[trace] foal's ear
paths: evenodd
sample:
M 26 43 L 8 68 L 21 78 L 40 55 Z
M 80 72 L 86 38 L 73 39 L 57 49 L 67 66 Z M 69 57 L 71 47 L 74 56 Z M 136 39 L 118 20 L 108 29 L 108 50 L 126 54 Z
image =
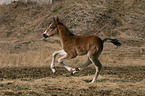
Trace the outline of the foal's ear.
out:
M 53 21 L 55 21 L 55 17 L 53 17 Z
M 59 18 L 58 17 L 56 18 L 57 22 L 59 22 Z

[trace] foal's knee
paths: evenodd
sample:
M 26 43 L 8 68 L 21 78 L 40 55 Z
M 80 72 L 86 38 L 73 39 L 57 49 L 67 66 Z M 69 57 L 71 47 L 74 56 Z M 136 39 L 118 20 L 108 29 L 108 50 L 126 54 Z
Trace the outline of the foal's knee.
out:
M 52 56 L 54 57 L 59 54 L 56 52 L 54 52 Z
M 63 63 L 63 60 L 59 59 L 58 58 L 58 62 L 59 64 Z
M 100 71 L 102 67 L 102 64 L 101 64 L 98 66 L 99 68 Z

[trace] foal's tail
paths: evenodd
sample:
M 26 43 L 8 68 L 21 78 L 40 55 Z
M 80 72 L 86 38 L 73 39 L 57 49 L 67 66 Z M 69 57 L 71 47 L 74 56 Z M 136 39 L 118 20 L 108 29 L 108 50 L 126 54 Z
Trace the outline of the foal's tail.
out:
M 112 43 L 118 47 L 119 46 L 121 46 L 121 44 L 117 39 L 105 38 L 103 41 L 103 43 L 108 42 Z

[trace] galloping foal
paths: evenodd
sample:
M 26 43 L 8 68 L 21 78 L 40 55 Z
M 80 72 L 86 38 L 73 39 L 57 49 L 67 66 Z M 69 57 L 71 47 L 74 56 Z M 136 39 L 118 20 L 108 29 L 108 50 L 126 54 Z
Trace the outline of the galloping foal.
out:
M 55 72 L 55 57 L 58 55 L 62 55 L 62 57 L 58 59 L 58 62 L 62 65 L 69 71 L 71 71 L 74 75 L 74 73 L 79 71 L 83 69 L 85 67 L 93 63 L 96 69 L 96 72 L 94 77 L 91 83 L 95 82 L 99 74 L 102 67 L 102 65 L 98 59 L 98 58 L 101 53 L 103 49 L 103 43 L 108 42 L 110 42 L 117 46 L 120 46 L 121 44 L 118 40 L 109 38 L 102 40 L 97 36 L 93 35 L 89 36 L 78 36 L 71 33 L 66 27 L 65 25 L 60 22 L 59 21 L 58 16 L 55 20 L 55 17 L 52 23 L 51 23 L 47 29 L 43 34 L 43 37 L 46 38 L 47 38 L 56 34 L 59 36 L 63 50 L 57 51 L 54 52 L 53 55 L 51 66 L 50 66 L 54 74 Z M 78 68 L 72 68 L 64 64 L 63 61 L 67 59 L 71 59 L 74 58 L 79 55 L 84 55 L 86 54 L 88 55 L 88 59 L 86 63 Z

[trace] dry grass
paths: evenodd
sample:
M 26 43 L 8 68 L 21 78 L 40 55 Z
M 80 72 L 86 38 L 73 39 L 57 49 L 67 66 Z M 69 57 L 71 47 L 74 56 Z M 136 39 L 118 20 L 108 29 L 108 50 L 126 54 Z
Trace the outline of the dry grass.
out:
M 127 0 L 129 1 L 121 0 L 77 0 L 62 0 L 60 1 L 56 0 L 54 4 L 49 6 L 47 5 L 40 5 L 33 3 L 26 4 L 20 3 L 13 3 L 9 5 L 4 5 L 0 6 L 0 39 L 1 37 L 0 46 L 0 95 L 4 96 L 7 95 L 18 95 L 24 96 L 28 95 L 33 96 L 48 95 L 80 95 L 99 95 L 103 96 L 110 95 L 125 96 L 129 95 L 133 96 L 137 95 L 144 96 L 145 84 L 144 75 L 145 69 L 144 71 L 145 44 L 144 39 L 145 35 L 144 28 L 144 0 L 135 1 L 137 0 Z M 102 38 L 107 37 L 116 38 L 120 40 L 122 44 L 121 48 L 117 48 L 110 44 L 104 44 L 104 50 L 101 55 L 99 59 L 103 65 L 103 68 L 97 82 L 93 84 L 87 84 L 92 79 L 94 72 L 94 68 L 92 64 L 84 70 L 77 74 L 73 76 L 58 64 L 56 64 L 57 73 L 53 75 L 49 67 L 51 62 L 52 54 L 54 51 L 62 49 L 61 48 L 58 37 L 52 37 L 45 41 L 41 40 L 41 35 L 46 28 L 49 24 L 53 16 L 58 16 L 61 20 L 73 33 L 82 35 L 95 34 L 99 35 Z M 88 56 L 82 56 L 75 59 L 66 61 L 64 62 L 71 67 L 77 67 L 81 65 L 86 62 Z
M 82 95 L 119 95 L 119 96 L 124 95 L 138 95 L 142 96 L 144 95 L 144 91 L 143 91 L 145 88 L 144 83 L 145 85 L 145 81 L 143 80 L 135 82 L 130 80 L 125 80 L 121 78 L 117 78 L 119 77 L 115 75 L 100 75 L 97 82 L 92 84 L 89 84 L 85 82 L 89 80 L 94 76 L 90 75 L 89 76 L 73 77 L 71 76 L 67 77 L 63 75 L 57 76 L 53 77 L 55 76 L 50 75 L 50 77 L 36 78 L 38 79 L 31 78 L 33 79 L 28 78 L 24 78 L 8 80 L 6 79 L 1 81 L 0 84 L 0 95 L 23 95 L 21 96 L 28 95 L 51 95 L 71 95 L 75 96 Z

